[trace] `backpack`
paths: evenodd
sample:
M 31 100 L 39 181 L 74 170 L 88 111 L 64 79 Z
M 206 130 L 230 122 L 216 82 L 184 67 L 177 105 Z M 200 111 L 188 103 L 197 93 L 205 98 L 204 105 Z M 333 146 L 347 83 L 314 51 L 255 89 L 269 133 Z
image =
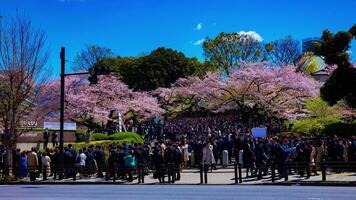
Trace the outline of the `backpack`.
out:
M 128 155 L 124 157 L 125 167 L 132 168 L 136 168 L 136 163 L 137 165 L 135 157 L 132 156 L 132 155 Z

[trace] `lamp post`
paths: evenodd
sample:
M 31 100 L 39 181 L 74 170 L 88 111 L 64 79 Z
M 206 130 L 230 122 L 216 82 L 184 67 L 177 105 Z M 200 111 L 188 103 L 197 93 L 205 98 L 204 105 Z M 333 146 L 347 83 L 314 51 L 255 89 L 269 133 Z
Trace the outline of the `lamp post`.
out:
M 61 80 L 61 85 L 60 102 L 60 152 L 62 153 L 64 149 L 64 111 L 65 89 L 65 48 L 63 47 L 62 46 L 60 54 L 61 64 L 61 76 L 60 74 Z
M 86 75 L 90 73 L 88 72 L 75 73 L 65 74 L 65 47 L 61 47 L 60 57 L 61 63 L 61 71 L 60 78 L 61 76 L 61 81 L 60 88 L 61 86 L 60 95 L 60 139 L 59 144 L 61 154 L 62 153 L 64 149 L 64 110 L 65 92 L 65 76 Z
M 65 71 L 65 47 L 61 47 L 60 55 L 61 65 L 61 73 L 60 75 L 61 79 L 61 83 L 60 88 L 61 86 L 60 95 L 60 146 L 60 152 L 62 153 L 64 149 L 64 111 L 65 91 L 65 77 L 67 76 L 88 75 L 89 75 L 88 81 L 92 84 L 96 84 L 97 82 L 97 76 L 100 75 L 106 75 L 111 73 L 111 70 L 107 67 L 103 67 L 98 69 L 94 68 L 95 67 L 90 68 L 88 72 L 70 73 L 66 74 Z

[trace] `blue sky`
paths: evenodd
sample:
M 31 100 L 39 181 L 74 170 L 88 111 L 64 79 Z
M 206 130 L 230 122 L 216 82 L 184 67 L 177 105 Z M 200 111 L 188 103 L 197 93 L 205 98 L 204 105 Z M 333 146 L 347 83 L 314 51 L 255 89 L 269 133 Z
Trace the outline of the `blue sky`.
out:
M 183 52 L 189 57 L 195 56 L 203 61 L 202 48 L 200 42 L 206 37 L 214 37 L 221 32 L 255 31 L 260 34 L 265 42 L 281 38 L 288 35 L 298 39 L 320 36 L 322 31 L 327 28 L 332 31 L 347 30 L 356 22 L 356 0 L 210 0 L 0 0 L 0 15 L 4 16 L 4 22 L 18 12 L 31 17 L 33 24 L 42 28 L 47 34 L 47 39 L 51 54 L 48 64 L 58 75 L 59 61 L 59 51 L 61 46 L 66 46 L 67 60 L 73 60 L 78 51 L 88 44 L 96 44 L 110 48 L 119 56 L 134 56 L 149 52 L 154 49 L 161 46 L 172 48 Z M 354 41 L 351 49 L 354 61 L 356 61 L 356 44 Z

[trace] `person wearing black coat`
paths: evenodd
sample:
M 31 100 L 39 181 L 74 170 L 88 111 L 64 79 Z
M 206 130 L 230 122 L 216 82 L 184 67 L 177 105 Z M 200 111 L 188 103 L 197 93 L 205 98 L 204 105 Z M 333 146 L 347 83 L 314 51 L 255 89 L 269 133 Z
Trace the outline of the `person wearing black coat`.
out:
M 43 148 L 46 149 L 48 145 L 50 134 L 48 129 L 47 127 L 43 133 L 43 139 L 44 143 Z
M 102 178 L 103 176 L 104 178 L 103 173 L 105 169 L 105 155 L 103 151 L 101 146 L 97 145 L 96 147 L 95 154 L 95 158 L 98 168 L 97 177 Z
M 350 147 L 349 152 L 349 160 L 352 161 L 356 161 L 356 138 L 354 135 L 352 138 Z
M 93 152 L 92 146 L 89 146 L 89 147 L 85 154 L 86 154 L 87 157 L 86 160 L 85 166 L 87 174 L 89 178 L 93 175 L 95 168 L 95 161 L 94 163 L 95 156 L 95 152 Z
M 301 143 L 297 148 L 297 156 L 296 161 L 300 163 L 299 166 L 299 173 L 301 177 L 303 177 L 305 173 L 306 171 L 307 173 L 307 177 L 305 178 L 309 178 L 310 173 L 308 173 L 310 160 L 311 149 L 307 147 L 305 143 Z
M 51 139 L 53 147 L 59 146 L 58 145 L 58 143 L 57 139 L 58 135 L 57 136 L 56 131 L 53 131 L 51 135 Z
M 21 151 L 20 149 L 16 149 L 15 153 L 14 151 L 13 160 L 13 164 L 15 179 L 17 179 L 20 173 L 20 163 Z
M 267 156 L 266 158 L 265 148 L 264 145 L 262 141 L 258 140 L 256 145 L 255 152 L 256 162 L 255 160 L 256 165 L 256 169 L 255 174 L 256 174 L 258 175 L 258 179 L 262 179 L 262 172 L 265 172 Z
M 336 146 L 336 151 L 337 161 L 344 161 L 344 148 L 345 148 L 343 144 L 343 140 L 339 140 Z
M 183 161 L 183 154 L 181 150 L 178 146 L 179 145 L 175 144 L 173 145 L 174 155 L 174 162 L 175 172 L 174 176 L 175 180 L 179 181 L 181 177 L 180 173 L 181 169 L 181 165 Z
M 246 167 L 246 178 L 250 177 L 249 174 L 249 170 L 252 176 L 254 164 L 255 156 L 248 142 L 245 141 L 243 145 L 243 165 L 245 169 Z
M 64 162 L 64 170 L 65 178 L 68 178 L 72 177 L 72 169 L 74 165 L 73 160 L 73 158 L 75 158 L 73 154 L 69 149 L 70 148 L 66 147 L 64 149 L 64 158 L 63 156 Z
M 113 148 L 110 150 L 110 154 L 108 158 L 108 173 L 106 174 L 106 178 L 108 181 L 109 177 L 111 177 L 116 176 L 118 165 L 118 157 L 117 150 Z
M 154 174 L 154 178 L 156 178 L 158 179 L 160 183 L 165 183 L 165 180 L 166 166 L 163 155 L 159 148 L 155 148 L 154 151 L 152 158 L 152 163 L 154 167 L 155 171 Z

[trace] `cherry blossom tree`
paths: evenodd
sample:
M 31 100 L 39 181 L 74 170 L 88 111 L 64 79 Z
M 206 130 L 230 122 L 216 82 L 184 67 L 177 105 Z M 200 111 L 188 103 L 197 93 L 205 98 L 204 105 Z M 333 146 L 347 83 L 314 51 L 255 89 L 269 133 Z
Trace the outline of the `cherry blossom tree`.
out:
M 86 118 L 91 117 L 96 121 L 105 124 L 110 120 L 110 113 L 114 112 L 121 113 L 124 115 L 130 113 L 140 120 L 151 118 L 159 115 L 164 112 L 160 107 L 156 98 L 145 92 L 135 92 L 116 77 L 112 76 L 99 76 L 98 84 L 90 85 L 87 80 L 82 77 L 67 77 L 66 79 L 65 92 L 65 118 L 76 121 L 81 118 Z M 39 112 L 42 112 L 43 116 L 57 118 L 59 110 L 59 91 L 60 81 L 56 80 L 42 87 L 42 96 L 38 100 L 39 108 Z
M 272 115 L 287 119 L 293 119 L 307 115 L 307 112 L 304 107 L 305 102 L 308 98 L 318 96 L 320 87 L 319 83 L 312 78 L 300 73 L 296 72 L 292 66 L 287 66 L 280 68 L 268 68 L 262 63 L 256 63 L 254 64 L 247 64 L 241 69 L 230 70 L 230 77 L 222 78 L 221 72 L 209 73 L 203 78 L 191 77 L 178 80 L 171 88 L 159 88 L 154 93 L 160 96 L 160 101 L 171 111 L 179 112 L 190 111 L 188 108 L 199 106 L 214 112 L 223 112 L 231 110 L 235 110 L 243 114 L 248 111 L 258 108 L 266 111 Z

